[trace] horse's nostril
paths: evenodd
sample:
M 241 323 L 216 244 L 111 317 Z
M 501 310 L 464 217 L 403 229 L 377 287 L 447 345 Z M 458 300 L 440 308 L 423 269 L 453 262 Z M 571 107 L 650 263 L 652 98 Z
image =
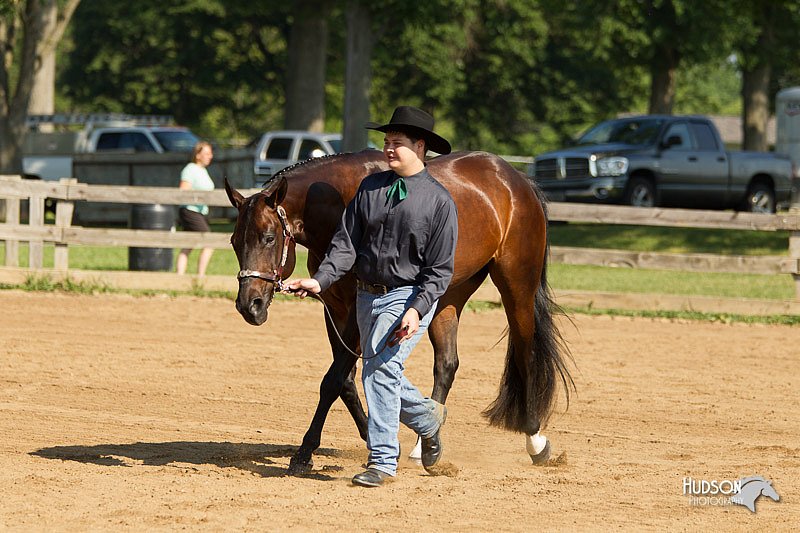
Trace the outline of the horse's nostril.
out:
M 250 305 L 250 309 L 253 314 L 256 314 L 262 309 L 263 305 L 263 299 L 261 298 L 255 298 L 251 301 Z

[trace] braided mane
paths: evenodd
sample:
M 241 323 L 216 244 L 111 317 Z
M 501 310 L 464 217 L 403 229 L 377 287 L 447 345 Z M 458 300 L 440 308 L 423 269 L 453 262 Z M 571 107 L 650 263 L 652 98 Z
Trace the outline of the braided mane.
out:
M 267 189 L 278 179 L 298 168 L 303 167 L 316 161 L 323 162 L 349 154 L 349 152 L 345 153 L 340 153 L 330 154 L 318 157 L 311 158 L 300 161 L 282 169 L 271 176 L 263 185 L 263 190 Z

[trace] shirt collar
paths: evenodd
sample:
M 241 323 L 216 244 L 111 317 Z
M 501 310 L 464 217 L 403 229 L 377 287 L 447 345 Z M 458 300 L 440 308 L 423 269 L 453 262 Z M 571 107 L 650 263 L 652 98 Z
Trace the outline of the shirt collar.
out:
M 419 172 L 415 174 L 402 178 L 409 181 L 414 179 L 428 176 L 427 163 L 424 168 Z M 396 180 L 402 176 L 391 170 L 391 178 L 390 183 L 392 183 Z

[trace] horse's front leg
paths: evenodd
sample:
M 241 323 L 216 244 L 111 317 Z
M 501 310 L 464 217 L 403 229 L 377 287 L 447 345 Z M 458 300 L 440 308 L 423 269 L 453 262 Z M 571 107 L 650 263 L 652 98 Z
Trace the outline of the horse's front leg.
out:
M 320 400 L 309 428 L 304 436 L 302 444 L 290 461 L 289 474 L 302 474 L 308 472 L 313 465 L 312 454 L 320 446 L 322 430 L 330 408 L 337 397 L 341 397 L 352 416 L 362 439 L 366 440 L 367 418 L 359 398 L 354 380 L 356 357 L 342 344 L 342 340 L 353 351 L 358 353 L 358 327 L 353 306 L 337 306 L 342 300 L 335 300 L 329 307 L 334 320 L 326 313 L 326 322 L 328 337 L 332 348 L 334 360 L 320 385 Z
M 434 350 L 434 367 L 433 371 L 434 381 L 431 398 L 440 403 L 445 404 L 456 375 L 459 364 L 459 360 L 457 348 L 457 338 L 460 316 L 467 301 L 484 280 L 487 274 L 484 269 L 457 287 L 449 289 L 447 293 L 440 299 L 437 314 L 434 318 L 428 330 L 429 337 Z M 417 441 L 409 456 L 412 461 L 421 462 L 421 437 Z
M 367 441 L 367 416 L 359 397 L 355 382 L 355 364 L 344 383 L 340 396 L 345 405 L 353 418 L 360 436 L 362 440 Z
M 453 306 L 443 306 L 431 322 L 428 331 L 429 337 L 434 349 L 434 383 L 431 398 L 439 403 L 444 404 L 452 386 L 458 366 L 457 341 L 458 317 Z M 411 461 L 421 464 L 422 450 L 422 442 L 420 436 L 408 456 Z
M 313 467 L 312 454 L 320 446 L 322 430 L 329 411 L 334 401 L 338 398 L 349 375 L 355 364 L 355 357 L 349 356 L 335 355 L 333 362 L 320 385 L 320 399 L 311 423 L 305 434 L 301 445 L 291 459 L 288 471 L 292 476 L 306 473 Z
M 340 391 L 340 397 L 353 418 L 361 438 L 366 442 L 367 438 L 367 417 L 358 394 L 355 382 L 355 356 L 350 352 L 360 353 L 359 342 L 360 338 L 355 310 L 355 306 L 350 306 L 346 314 L 347 318 L 346 325 L 342 332 L 342 339 L 340 340 L 330 321 L 327 322 L 328 330 L 328 337 L 334 352 L 340 351 L 342 358 L 353 358 L 351 367 Z M 342 340 L 347 345 L 342 346 Z

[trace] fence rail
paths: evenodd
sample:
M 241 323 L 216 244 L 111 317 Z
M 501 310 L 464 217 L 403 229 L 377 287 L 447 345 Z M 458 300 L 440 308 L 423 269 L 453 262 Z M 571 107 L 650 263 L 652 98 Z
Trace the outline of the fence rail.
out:
M 43 242 L 53 242 L 56 248 L 54 266 L 55 270 L 69 270 L 68 247 L 74 245 L 192 248 L 207 247 L 222 249 L 229 248 L 229 236 L 217 233 L 174 232 L 155 230 L 91 228 L 71 225 L 75 202 L 99 202 L 179 205 L 201 203 L 219 207 L 230 206 L 226 194 L 221 190 L 206 192 L 180 190 L 176 188 L 88 185 L 69 179 L 53 182 L 21 180 L 19 176 L 0 176 L 0 198 L 6 198 L 6 221 L 0 225 L 0 239 L 6 242 L 5 267 L 18 266 L 19 241 L 29 241 L 29 264 L 31 269 L 41 269 L 43 265 Z M 789 247 L 787 256 L 750 256 L 703 254 L 676 254 L 568 247 L 551 247 L 553 261 L 570 264 L 612 266 L 703 272 L 728 272 L 779 275 L 791 275 L 795 283 L 795 299 L 800 302 L 800 215 L 794 213 L 771 215 L 731 212 L 562 203 L 552 203 L 548 205 L 550 219 L 556 221 L 614 224 L 749 230 L 754 231 L 790 231 Z M 57 199 L 55 224 L 44 224 L 45 198 Z M 29 199 L 28 224 L 20 224 L 20 203 L 21 199 Z M 241 190 L 247 196 L 261 189 Z

